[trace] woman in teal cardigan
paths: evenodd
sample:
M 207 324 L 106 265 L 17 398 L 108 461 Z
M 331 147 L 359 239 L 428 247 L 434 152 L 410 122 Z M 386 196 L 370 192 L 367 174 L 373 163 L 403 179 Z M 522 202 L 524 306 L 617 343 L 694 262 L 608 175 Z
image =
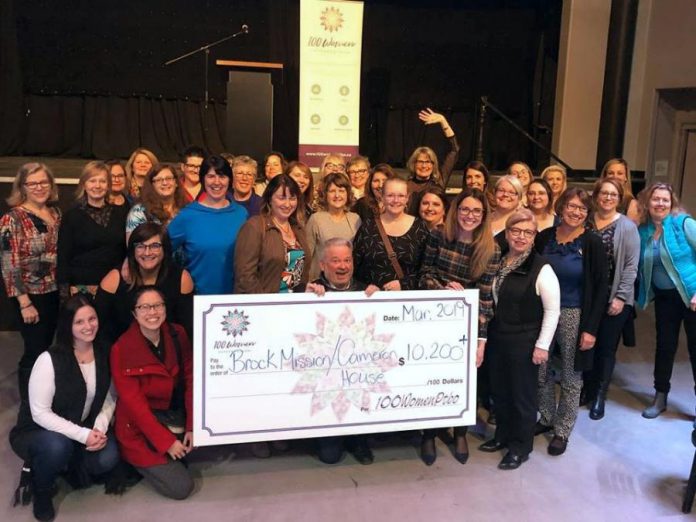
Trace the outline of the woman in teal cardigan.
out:
M 638 305 L 644 309 L 652 299 L 655 303 L 656 347 L 654 374 L 655 397 L 652 405 L 643 411 L 643 417 L 651 419 L 656 417 L 666 409 L 668 394 L 670 390 L 670 381 L 682 321 L 687 335 L 687 344 L 693 374 L 696 382 L 696 270 L 696 220 L 682 210 L 670 184 L 654 183 L 641 193 L 642 212 L 639 230 L 641 242 L 641 252 L 639 274 L 640 279 Z

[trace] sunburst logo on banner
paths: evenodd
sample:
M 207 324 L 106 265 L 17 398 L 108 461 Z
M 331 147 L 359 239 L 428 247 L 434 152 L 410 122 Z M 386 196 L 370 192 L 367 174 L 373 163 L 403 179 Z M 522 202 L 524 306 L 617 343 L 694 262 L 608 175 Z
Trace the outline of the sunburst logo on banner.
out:
M 222 329 L 226 332 L 228 336 L 231 335 L 234 337 L 241 336 L 247 331 L 250 324 L 249 320 L 249 316 L 242 311 L 235 308 L 233 311 L 229 311 L 223 318 L 222 325 Z
M 321 23 L 325 30 L 331 33 L 337 31 L 342 28 L 344 20 L 343 15 L 338 8 L 333 7 L 329 7 L 324 9 L 321 15 Z

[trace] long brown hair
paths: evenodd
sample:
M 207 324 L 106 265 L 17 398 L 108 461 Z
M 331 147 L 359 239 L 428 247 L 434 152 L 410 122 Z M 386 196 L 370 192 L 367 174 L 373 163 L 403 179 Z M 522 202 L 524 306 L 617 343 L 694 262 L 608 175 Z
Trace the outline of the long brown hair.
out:
M 447 241 L 451 243 L 457 241 L 460 229 L 458 222 L 458 211 L 460 203 L 465 199 L 469 197 L 476 199 L 482 204 L 483 214 L 481 224 L 474 230 L 472 244 L 474 248 L 469 267 L 469 272 L 472 279 L 478 279 L 483 275 L 491 258 L 495 253 L 496 245 L 490 223 L 490 210 L 486 196 L 481 190 L 474 188 L 467 188 L 462 190 L 450 206 L 444 225 L 444 234 Z
M 152 180 L 162 171 L 169 170 L 172 174 L 174 178 L 173 182 L 175 186 L 175 190 L 173 196 L 174 216 L 182 208 L 186 205 L 183 189 L 179 182 L 176 167 L 171 164 L 163 163 L 154 165 L 147 175 L 143 184 L 141 194 L 141 202 L 145 208 L 146 212 L 157 218 L 165 225 L 173 219 L 164 208 L 163 202 L 161 197 L 156 191 Z

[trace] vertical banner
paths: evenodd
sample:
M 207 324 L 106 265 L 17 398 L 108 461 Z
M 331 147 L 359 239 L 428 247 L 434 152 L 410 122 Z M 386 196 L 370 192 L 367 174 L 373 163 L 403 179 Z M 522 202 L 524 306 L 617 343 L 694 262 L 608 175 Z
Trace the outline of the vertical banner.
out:
M 363 1 L 301 0 L 300 9 L 300 63 L 299 160 L 312 167 L 319 167 L 325 155 L 329 153 L 338 153 L 346 157 L 358 154 L 359 136 L 360 83 L 362 38 Z

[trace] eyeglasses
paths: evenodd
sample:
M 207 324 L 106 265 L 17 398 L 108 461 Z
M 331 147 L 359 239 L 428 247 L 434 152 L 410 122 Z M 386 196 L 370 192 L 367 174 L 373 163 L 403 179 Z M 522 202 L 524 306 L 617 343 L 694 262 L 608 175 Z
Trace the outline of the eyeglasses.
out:
M 586 214 L 589 212 L 588 211 L 587 207 L 578 205 L 572 203 L 568 203 L 567 205 L 566 203 L 566 209 L 570 211 L 574 211 L 578 212 L 582 214 Z
M 140 312 L 145 313 L 153 311 L 159 311 L 163 310 L 166 306 L 164 302 L 160 302 L 158 303 L 137 305 L 134 307 L 136 311 Z
M 144 252 L 149 250 L 153 252 L 159 252 L 162 248 L 162 243 L 156 242 L 148 244 L 139 242 L 135 244 L 135 250 L 139 252 Z
M 347 171 L 349 175 L 359 174 L 363 175 L 368 173 L 368 169 L 364 168 L 362 169 L 357 169 L 349 170 Z
M 125 179 L 125 174 L 112 174 L 111 176 L 112 180 L 118 180 Z
M 471 215 L 478 218 L 482 216 L 484 212 L 482 208 L 481 208 L 458 207 L 457 209 L 458 213 L 465 216 L 470 215 Z
M 433 161 L 429 160 L 416 160 L 415 163 L 417 165 L 429 165 L 433 164 Z
M 51 187 L 51 183 L 48 179 L 44 181 L 36 182 L 28 182 L 24 183 L 24 186 L 29 190 L 36 190 L 40 188 L 43 189 Z
M 599 196 L 606 199 L 619 199 L 619 195 L 620 194 L 611 192 L 603 191 L 599 191 Z
M 201 166 L 199 165 L 190 164 L 186 163 L 185 165 L 184 163 L 184 168 L 188 169 L 189 170 L 200 170 Z
M 516 227 L 508 228 L 508 231 L 513 238 L 518 238 L 523 235 L 527 239 L 531 239 L 536 235 L 536 231 L 531 229 L 521 229 Z
M 650 203 L 657 204 L 671 205 L 671 199 L 667 198 L 653 197 L 650 199 Z
M 497 194 L 513 197 L 518 197 L 518 193 L 515 191 L 510 191 L 503 189 L 496 189 L 495 192 Z
M 337 170 L 341 172 L 345 171 L 345 165 L 341 164 L 331 163 L 325 163 L 325 168 L 333 170 Z
M 161 184 L 174 182 L 175 178 L 176 177 L 170 176 L 164 176 L 166 177 L 156 178 L 152 179 L 152 183 L 157 184 Z

